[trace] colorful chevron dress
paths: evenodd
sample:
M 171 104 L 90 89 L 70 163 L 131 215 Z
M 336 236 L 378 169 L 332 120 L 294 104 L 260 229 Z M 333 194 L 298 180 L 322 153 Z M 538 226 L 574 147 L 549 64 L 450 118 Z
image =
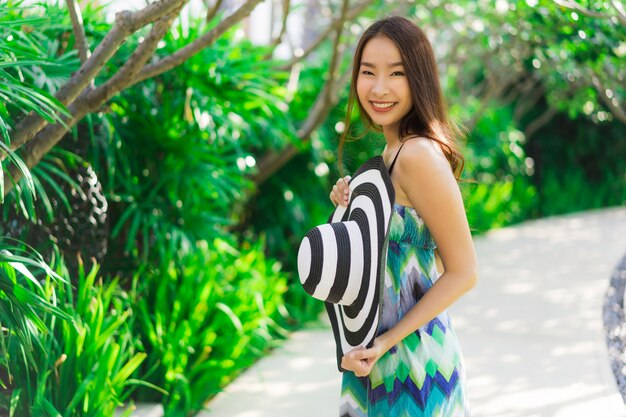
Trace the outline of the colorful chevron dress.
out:
M 343 373 L 340 403 L 340 417 L 469 417 L 469 410 L 465 387 L 462 352 L 447 311 L 437 317 L 408 336 L 384 354 L 375 364 L 369 376 L 357 377 L 351 370 Z M 382 314 L 377 334 L 382 334 L 398 322 L 420 299 L 438 277 L 434 255 L 435 243 L 423 221 L 413 208 L 395 203 L 390 226 Z

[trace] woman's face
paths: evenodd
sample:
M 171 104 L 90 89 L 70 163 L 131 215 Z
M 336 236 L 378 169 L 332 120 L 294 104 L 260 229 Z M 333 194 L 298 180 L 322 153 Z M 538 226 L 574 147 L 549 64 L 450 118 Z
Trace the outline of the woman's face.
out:
M 400 53 L 394 42 L 385 36 L 379 35 L 369 40 L 363 50 L 357 81 L 357 96 L 362 106 L 373 121 L 383 127 L 385 131 L 398 128 L 400 120 L 409 112 L 413 104 L 408 82 Z

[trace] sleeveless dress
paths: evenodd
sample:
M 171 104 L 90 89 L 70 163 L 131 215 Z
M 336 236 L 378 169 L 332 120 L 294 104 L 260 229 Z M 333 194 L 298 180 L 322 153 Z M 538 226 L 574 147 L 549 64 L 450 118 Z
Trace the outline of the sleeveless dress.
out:
M 368 376 L 358 377 L 351 371 L 343 372 L 340 401 L 340 417 L 469 417 L 469 405 L 465 389 L 465 379 L 462 352 L 448 313 L 446 310 L 395 345 L 376 362 Z M 376 334 L 380 335 L 390 329 L 415 305 L 438 278 L 434 252 L 436 245 L 423 221 L 413 208 L 394 203 L 389 233 L 389 240 L 385 273 L 381 317 Z M 403 143 L 389 168 L 390 174 L 402 147 Z

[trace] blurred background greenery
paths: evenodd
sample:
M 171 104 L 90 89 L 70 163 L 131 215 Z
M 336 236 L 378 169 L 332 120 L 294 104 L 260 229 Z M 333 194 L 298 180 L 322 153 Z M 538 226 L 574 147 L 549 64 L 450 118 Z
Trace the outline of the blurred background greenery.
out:
M 79 54 L 81 40 L 69 11 L 74 2 L 0 2 L 0 118 L 3 195 L 0 250 L 0 411 L 13 415 L 111 416 L 123 402 L 146 401 L 162 402 L 166 416 L 188 416 L 296 328 L 312 324 L 324 305 L 305 295 L 298 281 L 295 262 L 299 241 L 310 228 L 326 220 L 332 208 L 327 194 L 339 175 L 336 150 L 345 112 L 352 53 L 361 32 L 373 21 L 392 13 L 411 17 L 427 32 L 435 49 L 452 118 L 468 128 L 462 189 L 470 223 L 475 234 L 534 218 L 622 204 L 626 201 L 626 117 L 625 98 L 626 14 L 614 4 L 537 1 L 346 1 L 206 1 L 173 11 L 171 25 L 139 68 L 153 64 L 212 32 L 212 41 L 179 64 L 108 91 L 98 89 L 137 58 L 134 53 L 151 42 L 150 24 L 134 28 L 71 98 L 65 92 L 119 28 L 111 17 L 119 3 L 81 2 L 82 28 L 91 56 Z M 362 140 L 347 144 L 344 163 L 350 172 L 385 146 L 383 137 L 367 133 Z M 250 10 L 231 22 L 226 17 L 248 6 Z

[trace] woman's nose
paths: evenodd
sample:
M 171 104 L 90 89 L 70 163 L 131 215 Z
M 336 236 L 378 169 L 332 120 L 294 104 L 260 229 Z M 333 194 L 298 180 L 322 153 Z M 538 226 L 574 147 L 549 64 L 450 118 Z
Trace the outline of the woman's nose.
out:
M 381 97 L 387 93 L 388 91 L 387 81 L 382 77 L 378 77 L 376 80 L 374 85 L 372 89 L 373 94 Z

